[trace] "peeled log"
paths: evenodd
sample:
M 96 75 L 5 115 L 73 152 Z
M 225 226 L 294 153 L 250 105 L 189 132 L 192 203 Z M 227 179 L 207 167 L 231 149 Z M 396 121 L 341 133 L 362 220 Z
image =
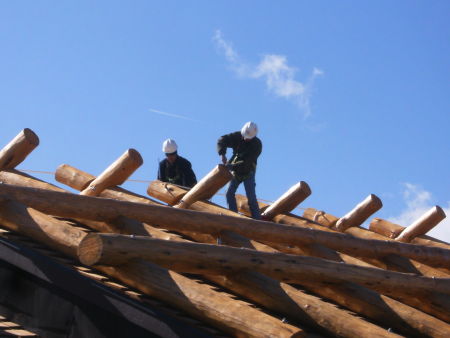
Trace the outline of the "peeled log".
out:
M 166 233 L 151 226 L 125 217 L 120 217 L 112 223 L 108 223 L 108 225 L 118 228 L 122 232 L 127 233 L 138 234 L 144 232 L 145 235 L 154 236 L 158 238 L 164 238 L 164 241 L 171 239 L 178 241 L 183 241 L 179 236 Z M 96 196 L 102 194 L 104 189 L 109 188 L 118 180 L 114 179 L 121 174 L 121 170 L 124 165 L 124 155 L 122 158 L 116 161 L 116 165 L 112 165 L 106 170 L 96 179 L 91 183 L 91 187 L 96 182 L 100 188 L 91 191 L 91 196 Z M 78 182 L 82 180 L 81 179 L 83 172 L 76 170 Z M 236 325 L 236 320 L 234 317 L 229 325 Z M 204 297 L 205 290 L 199 290 Z M 131 175 L 134 169 L 129 171 L 128 175 Z M 62 169 L 57 175 L 62 175 Z M 152 204 L 151 200 L 144 202 Z M 121 192 L 127 194 L 126 189 Z M 225 328 L 229 330 L 230 329 L 227 324 Z M 189 283 L 189 280 L 185 280 L 184 283 Z M 133 196 L 133 200 L 135 200 L 137 196 Z M 67 166 L 64 168 L 67 173 Z M 180 278 L 185 278 L 181 276 L 177 276 Z M 193 285 L 194 289 L 197 285 Z M 190 290 L 191 292 L 195 290 Z
M 270 278 L 252 271 L 241 271 L 240 273 L 228 278 L 217 276 L 208 275 L 207 278 L 245 297 L 250 298 L 256 303 L 285 315 L 289 318 L 294 318 L 332 333 L 350 337 L 358 337 L 369 332 L 374 335 L 385 335 L 386 331 L 367 322 L 315 297 L 306 294 L 286 284 L 278 282 Z M 141 227 L 145 229 L 147 235 L 161 239 L 169 239 L 179 241 L 186 241 L 174 235 L 165 233 L 146 224 L 122 217 L 114 222 L 116 233 L 120 228 L 120 233 L 142 234 Z M 65 165 L 58 168 L 57 175 L 61 183 L 68 183 L 74 188 L 80 188 L 88 181 L 94 177 L 70 166 Z M 266 246 L 231 232 L 221 233 L 221 238 L 231 241 L 239 242 L 239 246 L 250 245 L 260 249 L 276 251 Z M 195 202 L 192 207 L 201 205 L 205 208 L 229 212 L 229 210 L 221 208 L 211 203 L 201 202 Z M 182 193 L 186 191 L 176 186 L 170 185 L 178 189 Z M 116 196 L 121 199 L 127 199 L 126 195 Z M 190 233 L 197 240 L 200 235 Z M 73 179 L 65 179 L 69 176 Z M 102 191 L 96 191 L 102 195 Z M 310 322 L 312 317 L 314 321 Z
M 328 214 L 323 211 L 314 209 L 315 208 L 308 208 L 303 212 L 303 217 L 326 227 L 333 227 L 338 220 L 339 218 L 330 214 Z
M 300 255 L 304 255 L 318 257 L 335 261 L 364 266 L 373 266 L 357 258 L 338 252 L 323 245 L 314 243 L 294 246 L 289 246 L 278 243 L 274 243 L 269 241 L 265 241 L 266 244 L 282 252 Z M 322 231 L 335 232 L 335 231 L 319 225 L 315 224 L 308 220 L 289 213 L 285 213 L 283 214 L 278 214 L 273 216 L 273 221 L 281 224 L 298 226 L 310 229 L 314 229 Z M 250 212 L 246 197 L 242 195 L 237 194 L 236 197 L 238 208 L 241 213 L 249 216 Z M 260 209 L 264 209 L 270 207 L 269 205 L 259 202 Z
M 406 228 L 382 219 L 378 218 L 374 218 L 371 222 L 370 226 L 370 230 L 381 235 L 389 238 L 394 239 Z M 450 249 L 450 243 L 445 242 L 429 236 L 422 235 L 416 237 L 411 240 L 411 243 L 414 244 L 432 246 Z
M 377 211 L 382 208 L 382 203 L 380 199 L 374 194 L 370 194 L 365 200 L 360 203 L 352 210 L 336 222 L 335 227 L 337 230 L 342 232 L 351 227 L 359 226 L 365 222 L 371 215 Z
M 157 224 L 165 229 L 215 234 L 227 230 L 236 232 L 256 240 L 282 243 L 288 245 L 298 245 L 316 243 L 357 256 L 377 257 L 392 254 L 400 255 L 440 266 L 448 265 L 450 261 L 450 251 L 437 248 L 432 248 L 403 243 L 389 243 L 377 240 L 363 240 L 344 234 L 306 229 L 250 219 L 233 217 L 153 205 L 126 202 L 64 193 L 31 188 L 12 186 L 4 184 L 0 186 L 0 194 L 7 194 L 20 202 L 47 213 L 65 217 L 80 218 L 101 221 L 113 220 L 119 216 L 123 216 L 151 224 Z
M 400 233 L 395 239 L 396 241 L 405 242 L 410 242 L 414 238 L 418 236 L 426 234 L 430 230 L 440 222 L 446 217 L 445 213 L 442 208 L 438 206 L 434 206 L 426 213 Z
M 431 278 L 395 272 L 387 271 L 381 269 L 339 264 L 335 262 L 315 258 L 278 253 L 269 253 L 246 249 L 242 249 L 198 243 L 171 242 L 142 236 L 128 236 L 112 234 L 92 234 L 79 245 L 79 256 L 83 263 L 88 265 L 97 264 L 116 265 L 132 259 L 139 258 L 149 260 L 166 267 L 180 272 L 221 274 L 242 269 L 254 270 L 270 276 L 279 280 L 292 282 L 301 281 L 305 279 L 318 280 L 352 281 L 371 288 L 375 287 L 390 292 L 397 290 L 408 290 L 412 292 L 427 292 L 432 289 L 438 292 L 450 294 L 450 278 Z
M 407 335 L 415 335 L 419 332 L 436 336 L 444 336 L 449 327 L 439 320 L 392 299 L 360 286 L 349 283 L 339 286 L 314 282 L 307 285 L 316 294 L 332 299 L 341 305 L 358 312 L 371 319 L 390 326 Z M 255 302 L 285 314 L 290 318 L 294 312 L 301 316 L 305 302 L 305 295 L 297 290 L 284 283 L 278 283 L 274 284 L 274 280 L 256 272 L 249 270 L 225 276 L 208 276 L 209 279 L 244 296 L 249 297 Z M 315 319 L 317 323 L 331 332 L 348 336 L 360 335 L 360 327 L 368 323 L 353 323 L 347 318 L 344 323 L 338 319 L 333 321 L 334 311 L 331 309 L 325 311 L 326 305 L 318 304 L 323 310 L 316 318 L 313 305 L 307 300 L 308 304 L 305 309 L 306 315 Z M 270 247 L 242 236 L 230 231 L 224 231 L 219 234 L 220 242 L 232 246 L 249 248 L 267 252 L 277 252 L 271 247 L 277 247 L 277 243 L 270 243 Z M 341 261 L 340 256 L 345 257 L 345 261 L 351 264 L 357 262 L 365 267 L 369 265 L 353 257 L 337 253 L 332 250 L 318 245 L 313 244 L 301 246 L 304 254 Z M 171 199 L 184 195 L 185 190 L 177 186 L 154 181 L 149 188 L 148 193 L 152 196 L 169 203 Z M 192 209 L 219 214 L 226 213 L 237 214 L 211 203 L 199 201 L 191 205 Z M 291 293 L 286 298 L 285 291 L 290 288 Z M 286 251 L 287 246 L 281 245 L 280 250 Z M 197 235 L 194 239 L 202 241 Z M 401 321 L 393 319 L 401 317 Z M 330 289 L 334 291 L 328 292 L 323 292 Z M 296 309 L 299 305 L 302 310 Z
M 406 227 L 401 226 L 382 219 L 380 218 L 373 218 L 369 226 L 370 231 L 374 231 L 373 232 L 389 238 L 391 239 L 395 239 Z
M 218 165 L 210 172 L 182 197 L 182 199 L 173 207 L 178 208 L 187 209 L 192 204 L 197 201 L 202 200 L 206 200 L 210 198 L 220 189 L 232 179 L 232 175 L 228 169 L 223 165 Z
M 303 334 L 302 330 L 287 324 L 282 323 L 278 319 L 265 314 L 246 303 L 234 300 L 231 296 L 213 290 L 209 286 L 198 283 L 180 275 L 146 263 L 137 261 L 116 269 L 111 275 L 129 284 L 139 289 L 143 292 L 170 304 L 181 308 L 193 316 L 211 323 L 232 334 L 243 334 L 267 337 L 280 335 L 287 337 Z M 26 207 L 14 201 L 0 202 L 0 219 L 2 226 L 20 233 L 63 253 L 75 258 L 79 242 L 87 233 L 74 227 L 65 222 Z M 99 268 L 107 273 L 111 270 Z M 254 322 L 258 317 L 258 323 Z
M 333 250 L 319 244 L 314 244 L 298 246 L 286 246 L 278 243 L 274 243 L 265 241 L 266 244 L 283 252 L 304 255 L 313 256 L 362 266 L 374 266 L 389 270 L 416 273 L 416 270 L 411 269 L 411 262 L 403 257 L 391 255 L 383 258 L 383 261 L 375 258 L 358 258 L 339 252 Z M 337 232 L 324 226 L 315 224 L 307 219 L 289 213 L 276 215 L 272 221 L 282 224 L 324 231 Z M 418 270 L 427 276 L 449 277 L 436 270 L 419 263 L 413 263 Z M 250 215 L 246 197 L 240 195 L 236 195 L 239 211 L 246 215 Z M 348 228 L 346 232 L 360 238 L 384 240 L 382 238 L 368 235 L 364 236 L 359 233 L 360 227 Z M 326 218 L 338 220 L 334 216 L 322 213 Z M 312 214 L 316 213 L 315 209 L 309 208 L 308 211 Z M 259 202 L 261 208 L 267 207 L 269 205 Z M 408 261 L 401 262 L 402 259 Z
M 417 332 L 434 337 L 445 337 L 449 330 L 448 325 L 432 317 L 401 303 L 357 285 L 347 290 L 341 286 L 337 291 L 336 286 L 324 285 L 316 282 L 309 288 L 313 288 L 314 292 L 328 298 L 334 299 L 338 303 L 366 316 L 385 324 L 405 334 L 412 336 Z M 225 287 L 231 288 L 244 296 L 250 296 L 260 303 L 265 304 L 270 308 L 274 308 L 283 313 L 282 308 L 286 311 L 291 311 L 290 306 L 299 307 L 294 313 L 300 316 L 305 312 L 307 317 L 316 318 L 319 324 L 330 331 L 350 337 L 361 335 L 361 327 L 364 323 L 356 323 L 352 320 L 345 318 L 345 322 L 339 320 L 342 315 L 327 311 L 326 303 L 317 305 L 319 309 L 324 309 L 316 315 L 315 309 L 316 304 L 307 299 L 297 289 L 295 295 L 290 294 L 293 288 L 287 289 L 288 285 L 280 282 L 280 295 L 272 296 L 278 288 L 272 288 L 267 277 L 256 288 L 255 283 L 237 285 L 235 280 L 240 274 L 231 280 L 218 276 L 216 282 Z M 132 263 L 135 267 L 129 272 L 125 272 L 119 268 L 97 268 L 108 272 L 112 276 L 130 285 L 134 285 L 143 292 L 161 299 L 165 299 L 166 295 L 158 291 L 160 287 L 166 287 L 170 284 L 143 284 L 134 282 L 141 277 L 149 281 L 158 274 L 158 270 L 151 270 L 153 265 L 142 263 Z M 1 179 L 7 179 L 6 183 L 14 182 L 19 185 L 28 185 L 50 189 L 63 190 L 54 186 L 19 172 L 13 171 Z M 117 196 L 117 198 L 136 198 L 130 192 L 126 192 Z M 82 175 L 76 177 L 89 180 L 89 174 L 79 171 Z M 122 230 L 123 223 L 118 217 L 116 224 L 121 224 L 120 228 L 112 229 L 116 231 Z M 139 234 L 139 228 L 129 228 L 124 231 L 135 231 Z M 244 279 L 255 280 L 248 274 L 258 274 L 248 272 Z M 284 298 L 288 294 L 295 303 L 289 302 Z M 165 233 L 173 240 L 178 240 L 174 235 Z M 333 316 L 338 316 L 337 323 L 332 321 Z M 240 241 L 239 247 L 247 245 Z M 173 296 L 174 292 L 168 291 L 169 296 Z M 162 235 L 156 232 L 155 236 Z M 145 277 L 140 276 L 142 271 Z M 146 269 L 141 268 L 145 264 Z M 0 175 L 5 173 L 0 171 Z M 157 237 L 167 239 L 167 237 Z
M 95 190 L 101 191 L 111 186 L 120 185 L 128 179 L 128 178 L 136 169 L 142 165 L 143 161 L 142 157 L 135 149 L 129 149 L 113 163 L 99 176 L 90 183 L 80 194 L 88 196 L 94 196 L 98 195 Z M 109 174 L 114 171 L 114 176 Z
M 193 281 L 174 272 L 169 271 L 146 262 L 136 261 L 125 266 L 112 269 L 96 267 L 100 270 L 147 294 L 186 311 L 192 316 L 208 322 L 233 335 L 245 335 L 267 337 L 280 335 L 284 337 L 303 336 L 304 332 L 298 328 L 282 322 L 241 301 L 237 301 L 227 294 L 218 292 L 206 285 Z M 14 201 L 7 200 L 0 203 L 0 223 L 7 228 L 32 238 L 72 257 L 77 258 L 76 252 L 80 241 L 87 233 L 67 223 L 22 205 Z M 35 180 L 35 184 L 42 186 L 46 184 L 49 189 L 57 188 L 45 182 Z M 33 184 L 33 179 L 27 175 L 22 184 Z M 14 175 L 14 180 L 20 180 L 21 175 Z M 260 321 L 255 325 L 255 317 Z
M 100 270 L 146 294 L 168 303 L 175 307 L 185 311 L 193 316 L 206 321 L 234 336 L 241 337 L 303 337 L 307 334 L 301 329 L 283 322 L 276 318 L 271 316 L 244 302 L 237 300 L 232 296 L 224 293 L 215 291 L 213 287 L 206 284 L 201 284 L 177 273 L 140 260 L 128 263 L 122 267 L 101 267 Z
M 311 193 L 309 185 L 306 182 L 302 181 L 292 187 L 284 194 L 272 204 L 267 208 L 263 211 L 262 215 L 267 219 L 271 219 L 275 216 L 282 213 L 286 213 L 291 211 L 307 198 Z
M 95 178 L 94 176 L 71 166 L 67 164 L 63 164 L 58 167 L 55 173 L 55 179 L 59 182 L 69 186 L 74 189 L 81 191 L 85 189 Z M 122 200 L 126 200 L 131 202 L 152 204 L 156 204 L 160 205 L 161 203 L 119 187 L 104 188 L 103 190 L 97 189 L 97 194 L 99 191 L 99 196 L 107 198 Z
M 275 280 L 257 272 L 245 270 L 239 273 L 225 275 L 208 275 L 207 278 L 232 291 L 250 299 L 257 303 L 286 315 L 289 318 L 298 316 L 303 320 L 314 319 L 317 324 L 338 336 L 353 337 L 360 337 L 375 333 L 365 321 L 360 321 L 356 318 L 326 302 L 321 301 L 315 302 L 305 293 L 282 282 L 275 282 Z M 342 283 L 338 285 L 327 283 L 302 281 L 301 286 L 322 297 L 330 299 L 343 306 L 365 317 L 369 318 L 408 336 L 415 336 L 419 333 L 435 337 L 447 337 L 447 333 L 450 329 L 449 325 L 433 317 L 400 302 L 354 283 Z M 221 242 L 227 245 L 260 250 L 268 252 L 276 252 L 270 247 L 262 247 L 261 243 L 256 247 L 244 237 L 232 232 L 227 232 L 220 235 Z M 317 313 L 316 309 L 321 309 Z
M 274 223 L 278 223 L 286 225 L 293 225 L 315 230 L 328 232 L 332 233 L 336 233 L 336 231 L 329 228 L 325 227 L 306 218 L 295 215 L 291 213 L 284 213 L 282 214 L 274 215 L 272 220 Z M 245 215 L 250 216 L 251 213 L 248 204 L 247 199 L 244 195 L 236 194 L 236 199 L 239 212 Z M 263 209 L 270 207 L 270 205 L 260 202 L 259 203 L 260 208 Z
M 47 182 L 38 179 L 32 176 L 22 172 L 14 169 L 9 169 L 11 170 L 6 170 L 0 171 L 0 182 L 12 185 L 35 188 L 51 190 L 55 191 L 66 192 L 65 190 Z
M 434 277 L 441 277 L 445 278 L 450 277 L 449 270 L 442 267 L 438 269 L 407 258 L 396 255 L 387 255 L 381 259 L 362 257 L 361 259 L 340 253 L 334 252 L 334 258 L 332 252 L 328 252 L 324 249 L 329 249 L 317 244 L 298 247 L 287 247 L 276 243 L 264 242 L 267 244 L 284 252 L 296 254 L 305 254 L 310 256 L 314 256 L 337 261 L 343 261 L 349 264 L 366 265 L 362 260 L 371 265 L 388 270 L 410 273 L 419 273 L 425 276 Z M 304 218 L 291 214 L 285 214 L 283 215 L 277 215 L 273 220 L 280 223 L 309 228 L 320 229 L 328 229 L 321 226 L 309 223 Z M 375 240 L 384 240 L 384 238 L 372 232 L 359 227 L 350 227 L 344 232 L 362 239 Z M 239 210 L 245 214 L 250 214 L 245 196 L 239 195 L 238 200 Z M 309 213 L 313 214 L 315 209 L 309 209 Z M 334 217 L 331 214 L 327 216 Z
M 187 190 L 172 184 L 168 184 L 157 180 L 151 183 L 147 191 L 150 196 L 155 197 L 164 202 L 171 204 L 171 200 L 177 200 L 186 193 Z M 216 234 L 219 244 L 225 240 L 230 245 L 235 242 L 236 246 L 242 246 L 254 248 L 255 250 L 270 251 L 277 251 L 268 246 L 230 231 L 226 231 Z M 246 217 L 242 215 L 224 208 L 211 202 L 201 201 L 196 201 L 188 207 L 192 210 L 213 213 L 219 215 L 225 215 L 237 217 Z M 216 243 L 215 237 L 210 236 L 206 237 L 201 234 L 197 233 L 183 231 L 182 232 L 197 242 L 212 243 Z M 243 245 L 244 242 L 247 245 Z
M 448 327 L 440 321 L 394 300 L 381 295 L 376 296 L 374 292 L 355 285 L 349 292 L 342 286 L 328 294 L 323 293 L 331 287 L 322 285 L 315 288 L 316 293 L 333 298 L 339 303 L 352 309 L 362 300 L 371 297 L 370 304 L 362 302 L 363 306 L 357 308 L 358 312 L 362 313 L 370 318 L 380 321 L 409 335 L 415 334 L 410 328 L 417 330 L 423 334 L 428 334 L 432 336 L 445 336 L 444 332 L 448 332 Z M 272 295 L 280 287 L 287 288 L 288 284 L 280 283 L 278 288 L 268 287 L 271 280 L 266 277 L 251 277 L 258 274 L 253 272 L 235 274 L 232 279 L 219 276 L 215 277 L 211 276 L 208 277 L 225 287 L 231 287 L 233 291 L 247 297 L 251 296 L 254 301 L 263 304 L 269 308 L 285 313 L 289 309 L 288 305 L 294 301 L 294 308 L 305 304 L 304 295 L 297 290 L 290 296 L 291 299 L 289 303 L 285 300 L 284 304 L 277 304 L 280 297 Z M 357 325 L 353 322 L 351 323 L 346 319 L 349 325 L 339 326 L 339 322 L 330 321 L 333 316 L 333 312 L 323 314 L 317 319 L 320 325 L 335 333 L 346 332 L 347 337 L 352 335 L 348 330 L 357 335 L 361 324 Z M 230 240 L 240 247 L 253 244 L 247 244 L 248 240 L 244 243 L 241 236 L 228 232 L 219 234 L 222 240 L 230 245 Z M 196 202 L 191 207 L 204 211 L 208 210 L 220 213 L 229 210 L 221 208 L 210 203 Z M 184 190 L 173 185 L 166 185 L 170 190 L 165 193 L 164 197 L 169 198 L 185 192 Z M 390 318 L 401 317 L 409 325 L 402 325 L 400 321 L 390 321 Z M 264 280 L 260 283 L 243 283 L 246 279 L 255 280 Z M 307 314 L 313 316 L 310 301 Z M 324 308 L 323 304 L 319 304 L 319 308 Z M 258 249 L 262 250 L 261 243 Z M 256 294 L 256 290 L 262 290 Z M 295 313 L 302 313 L 297 310 Z M 244 277 L 239 279 L 239 275 Z M 355 292 L 355 288 L 360 291 Z
M 448 278 L 448 270 L 441 267 L 437 269 L 413 260 L 410 260 L 397 255 L 386 255 L 382 260 L 373 258 L 362 258 L 367 262 L 376 266 L 396 271 L 417 273 L 418 272 L 426 276 Z M 396 293 L 391 296 L 446 321 L 450 321 L 450 298 L 441 294 L 435 293 L 427 295 L 415 295 L 415 297 L 410 297 Z M 318 250 L 318 245 L 301 246 L 289 248 L 275 243 L 265 242 L 272 247 L 279 249 L 280 251 L 297 254 L 304 254 L 338 261 L 341 260 L 349 264 L 363 265 L 361 260 L 341 253 L 337 253 L 340 259 L 333 258 L 332 254 L 327 254 L 323 249 Z M 323 227 L 311 222 L 304 218 L 290 214 L 276 215 L 274 220 L 283 224 L 288 224 L 301 227 L 319 229 Z M 365 239 L 374 239 L 383 240 L 383 238 L 373 233 L 358 227 L 350 227 L 345 232 L 354 236 Z M 351 291 L 345 298 L 339 297 L 343 290 L 329 291 L 327 298 L 331 297 L 338 303 L 344 301 L 352 306 L 355 305 Z M 245 197 L 241 195 L 237 195 L 239 210 L 245 214 L 249 214 L 248 206 Z M 337 218 L 332 215 L 321 212 L 320 221 L 331 227 Z M 305 212 L 305 216 L 311 218 L 318 213 L 316 209 L 309 208 Z M 313 292 L 323 295 L 320 289 L 315 288 Z M 311 289 L 311 285 L 307 286 Z
M 87 233 L 76 229 L 67 222 L 56 219 L 50 216 L 11 200 L 0 201 L 0 222 L 1 226 L 29 237 L 52 248 L 62 252 L 73 258 L 77 258 L 77 252 L 78 244 Z
M 157 180 L 151 182 L 146 192 L 151 196 L 170 205 L 174 205 L 186 194 L 188 190 L 179 186 L 167 183 Z M 215 213 L 216 214 L 232 216 L 237 217 L 245 217 L 233 211 L 224 208 L 218 205 L 211 202 L 199 200 L 190 205 L 189 209 L 198 211 Z
M 293 287 L 285 283 L 280 283 L 263 275 L 256 272 L 251 272 L 244 274 L 237 274 L 231 278 L 227 276 L 209 276 L 209 279 L 214 281 L 225 288 L 231 289 L 240 294 L 253 299 L 255 294 L 259 295 L 258 299 L 260 303 L 270 303 L 274 308 L 274 303 L 276 304 L 275 308 L 283 309 L 283 313 L 290 313 L 289 318 L 293 316 L 300 316 L 305 313 L 304 317 L 309 318 L 310 326 L 318 326 L 327 329 L 333 336 L 358 338 L 363 337 L 389 337 L 393 334 L 386 330 L 362 319 L 328 302 L 324 301 L 317 297 L 300 291 Z M 418 332 L 410 329 L 409 334 L 416 334 Z M 278 290 L 275 295 L 274 290 Z
M 163 201 L 172 206 L 177 204 L 181 199 L 188 191 L 176 185 L 156 180 L 150 183 L 147 189 L 147 193 L 148 195 L 157 199 Z M 161 198 L 168 193 L 170 197 L 169 200 Z
M 371 237 L 377 236 L 379 238 L 387 237 L 391 241 L 398 241 L 388 236 L 394 233 L 401 233 L 405 228 L 396 225 L 387 221 L 379 219 L 372 220 L 370 228 L 373 229 L 382 229 L 385 227 L 391 230 L 386 230 L 386 229 L 379 234 L 376 232 L 370 232 L 366 230 L 365 231 L 372 234 Z M 443 266 L 434 269 L 426 265 L 422 265 L 412 260 L 411 261 L 414 265 L 414 267 L 424 275 L 428 276 L 445 277 L 450 277 L 450 267 Z M 436 240 L 430 237 L 423 235 L 419 237 L 415 237 L 411 238 L 411 244 L 422 245 L 433 247 L 437 247 L 445 249 L 450 249 L 450 244 Z M 401 259 L 401 257 L 393 257 L 397 259 Z
M 39 138 L 31 129 L 25 128 L 9 143 L 0 151 L 0 170 L 11 169 L 15 168 L 19 164 L 38 146 L 39 142 Z

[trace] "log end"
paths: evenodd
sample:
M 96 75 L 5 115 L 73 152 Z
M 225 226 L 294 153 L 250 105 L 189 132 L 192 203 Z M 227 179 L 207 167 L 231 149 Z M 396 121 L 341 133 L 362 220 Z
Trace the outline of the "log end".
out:
M 377 211 L 381 209 L 383 205 L 381 199 L 374 194 L 371 194 L 368 196 L 352 210 L 344 216 L 337 221 L 335 225 L 335 229 L 342 232 L 351 227 L 355 227 L 359 226 L 365 222 L 369 217 Z
M 39 145 L 39 138 L 31 129 L 27 128 L 26 128 L 22 130 L 22 133 L 25 138 L 29 144 L 34 145 L 34 147 L 35 147 Z
M 370 204 L 373 210 L 374 210 L 373 212 L 380 210 L 383 206 L 383 204 L 380 198 L 374 194 L 370 194 L 367 199 L 370 201 Z
M 97 264 L 100 260 L 102 255 L 103 247 L 102 242 L 100 238 L 97 234 L 89 234 L 83 238 L 78 247 L 77 254 L 79 259 L 81 263 L 85 265 L 90 266 Z
M 439 223 L 446 217 L 445 213 L 442 208 L 438 206 L 434 206 L 424 214 L 417 220 L 412 224 L 403 230 L 396 238 L 397 241 L 404 242 L 409 242 L 413 239 L 418 236 L 424 235 L 433 228 Z
M 305 197 L 305 198 L 311 195 L 312 192 L 310 187 L 305 181 L 301 181 L 297 184 L 299 184 L 299 189 L 304 193 Z
M 441 221 L 446 218 L 446 215 L 444 211 L 441 207 L 436 205 L 434 208 L 434 212 L 437 216 L 437 217 L 441 218 Z
M 131 148 L 126 151 L 127 155 L 132 162 L 134 162 L 137 167 L 141 166 L 143 163 L 144 162 L 142 157 L 138 151 L 132 148 Z

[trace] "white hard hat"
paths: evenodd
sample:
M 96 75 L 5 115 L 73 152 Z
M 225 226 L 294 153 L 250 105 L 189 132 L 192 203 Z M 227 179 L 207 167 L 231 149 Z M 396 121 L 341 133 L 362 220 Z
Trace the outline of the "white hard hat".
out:
M 163 152 L 168 154 L 176 152 L 178 147 L 176 143 L 173 139 L 168 139 L 163 142 L 162 150 Z
M 258 129 L 257 125 L 253 122 L 249 121 L 242 127 L 241 132 L 242 137 L 243 137 L 246 139 L 251 139 L 255 137 L 257 135 Z

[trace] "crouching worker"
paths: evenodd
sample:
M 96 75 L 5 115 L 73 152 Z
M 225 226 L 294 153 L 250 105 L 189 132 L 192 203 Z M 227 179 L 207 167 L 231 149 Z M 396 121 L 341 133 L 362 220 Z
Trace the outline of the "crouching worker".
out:
M 237 131 L 220 137 L 217 143 L 217 150 L 223 164 L 227 165 L 233 174 L 233 179 L 230 181 L 226 195 L 227 203 L 230 210 L 237 212 L 237 205 L 235 195 L 237 188 L 243 181 L 252 218 L 257 219 L 261 219 L 260 210 L 257 201 L 255 187 L 256 187 L 255 176 L 257 164 L 257 160 L 262 150 L 262 143 L 258 137 L 256 137 L 258 130 L 257 125 L 252 122 L 248 122 L 242 127 L 241 131 Z M 233 156 L 227 161 L 226 154 L 227 148 L 233 148 Z
M 162 149 L 166 156 L 166 158 L 159 163 L 158 180 L 169 183 L 179 185 L 185 187 L 193 187 L 197 182 L 197 180 L 191 164 L 188 160 L 178 155 L 177 151 L 178 147 L 176 143 L 173 139 L 168 139 L 164 141 Z

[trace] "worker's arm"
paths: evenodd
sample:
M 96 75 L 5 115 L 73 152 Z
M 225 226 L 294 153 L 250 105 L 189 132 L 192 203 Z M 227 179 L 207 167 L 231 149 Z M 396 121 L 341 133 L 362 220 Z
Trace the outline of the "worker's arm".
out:
M 183 185 L 187 187 L 193 187 L 197 182 L 196 176 L 192 168 L 192 166 L 191 164 L 187 159 L 186 162 L 184 165 L 183 173 L 184 175 L 184 183 Z
M 220 137 L 217 142 L 217 151 L 219 155 L 221 158 L 223 164 L 226 164 L 227 160 L 226 154 L 227 148 L 232 148 L 235 144 L 237 142 L 240 140 L 240 132 L 235 132 L 233 133 L 227 134 Z
M 164 167 L 164 161 L 161 161 L 159 164 L 158 168 L 157 179 L 163 182 L 164 182 L 168 181 L 166 179 Z

